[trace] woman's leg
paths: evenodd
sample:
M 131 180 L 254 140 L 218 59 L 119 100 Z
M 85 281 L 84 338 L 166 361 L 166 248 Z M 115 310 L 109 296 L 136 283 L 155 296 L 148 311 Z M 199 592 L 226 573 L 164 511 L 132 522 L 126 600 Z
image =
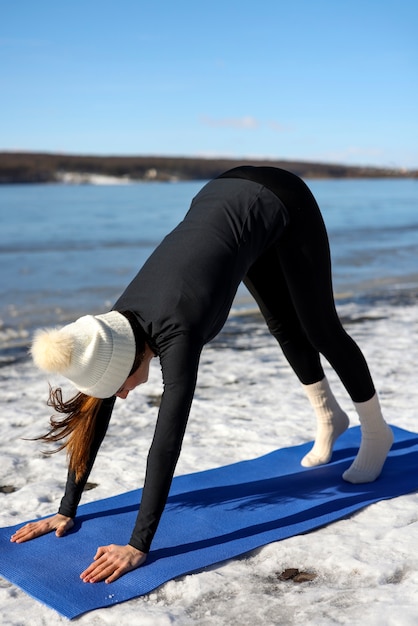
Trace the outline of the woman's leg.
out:
M 301 325 L 290 295 L 287 283 L 283 274 L 276 248 L 271 248 L 252 265 L 244 280 L 244 283 L 256 301 L 271 333 L 279 343 L 285 356 L 302 384 L 308 385 L 319 381 L 325 376 L 321 365 L 319 352 L 311 343 Z
M 362 440 L 359 452 L 351 467 L 344 474 L 344 478 L 351 482 L 369 482 L 375 480 L 380 473 L 393 440 L 392 432 L 383 419 L 373 383 L 366 360 L 358 346 L 343 328 L 336 312 L 332 287 L 330 254 L 327 233 L 317 204 L 313 196 L 308 203 L 304 193 L 304 205 L 290 210 L 290 222 L 289 227 L 277 246 L 277 252 L 280 264 L 298 319 L 310 342 L 328 361 L 336 371 L 354 403 L 359 416 L 362 429 Z
M 280 344 L 283 352 L 299 379 L 316 416 L 316 432 L 314 446 L 301 461 L 302 466 L 314 466 L 326 463 L 330 460 L 335 440 L 346 430 L 349 424 L 349 419 L 336 400 L 325 376 L 321 365 L 319 352 L 310 343 L 300 323 L 278 260 L 277 251 L 272 248 L 260 258 L 251 268 L 244 282 L 258 304 L 270 331 Z

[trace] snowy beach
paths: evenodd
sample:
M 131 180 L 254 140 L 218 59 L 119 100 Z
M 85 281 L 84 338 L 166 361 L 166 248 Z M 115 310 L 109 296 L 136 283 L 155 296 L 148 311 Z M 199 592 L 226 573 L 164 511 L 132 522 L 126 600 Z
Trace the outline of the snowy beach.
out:
M 418 494 L 412 494 L 374 504 L 352 516 L 308 534 L 274 543 L 233 560 L 169 582 L 147 596 L 83 615 L 74 622 L 81 626 L 106 624 L 164 626 L 168 624 L 210 626 L 298 624 L 324 626 L 335 624 L 369 624 L 373 626 L 415 626 L 418 619 L 418 559 L 414 549 L 418 539 Z M 203 351 L 197 389 L 176 474 L 185 474 L 260 456 L 275 449 L 311 441 L 315 433 L 314 416 L 300 386 L 258 314 L 247 305 L 236 310 L 219 336 Z M 417 248 L 409 240 L 403 251 L 395 240 L 390 244 L 400 257 L 409 250 L 409 264 L 396 280 L 383 270 L 378 282 L 371 261 L 371 277 L 364 276 L 376 289 L 356 291 L 348 279 L 346 288 L 355 296 L 338 300 L 338 308 L 345 325 L 366 356 L 379 393 L 384 415 L 390 424 L 418 432 L 416 365 L 418 361 L 418 290 L 411 280 Z M 0 527 L 55 513 L 66 483 L 66 454 L 42 455 L 43 445 L 27 439 L 42 435 L 48 427 L 48 381 L 19 350 L 17 358 L 9 357 L 0 369 L 1 432 L 0 451 Z M 127 401 L 118 400 L 108 433 L 95 464 L 82 503 L 90 502 L 143 486 L 146 457 L 154 429 L 158 401 L 162 388 L 158 361 L 153 362 L 149 383 L 133 392 Z M 0 622 L 3 626 L 64 624 L 68 621 L 0 577 Z M 324 363 L 332 388 L 353 425 L 359 424 L 351 402 L 333 371 Z M 280 580 L 280 574 L 289 567 L 313 574 L 311 581 Z M 54 386 L 64 381 L 49 379 Z M 12 314 L 5 327 L 11 328 Z
M 344 624 L 415 625 L 418 614 L 418 559 L 413 548 L 418 538 L 418 494 L 412 494 L 373 505 L 355 515 L 308 534 L 272 544 L 236 560 L 170 582 L 148 596 L 82 616 L 76 622 L 82 624 L 201 624 Z M 238 332 L 232 321 L 230 332 L 205 350 L 202 359 L 201 374 L 177 473 L 187 473 L 265 454 L 271 450 L 308 441 L 314 437 L 314 419 L 297 382 L 263 325 L 251 319 L 245 332 Z M 1 484 L 15 487 L 14 493 L 0 493 L 2 503 L 0 521 L 2 526 L 53 513 L 62 494 L 65 477 L 65 456 L 61 453 L 45 459 L 40 453 L 41 445 L 21 438 L 34 437 L 45 430 L 47 411 L 44 405 L 47 388 L 45 381 L 28 362 L 9 369 L 1 378 L 2 403 Z M 389 307 L 381 306 L 369 311 L 355 311 L 347 327 L 365 351 L 378 387 L 387 421 L 410 430 L 416 430 L 417 385 L 415 375 L 418 354 L 417 305 Z M 148 385 L 131 396 L 128 403 L 120 400 L 90 480 L 98 486 L 85 492 L 83 503 L 137 488 L 143 481 L 146 455 L 155 420 L 155 401 L 161 392 L 159 369 L 155 366 Z M 64 623 L 68 622 L 3 579 L 0 584 L 0 621 L 3 625 Z M 297 568 L 317 575 L 311 582 L 279 581 L 277 575 L 287 568 Z M 358 423 L 346 394 L 330 370 L 329 377 L 344 408 L 349 412 L 353 425 Z M 356 323 L 356 317 L 369 317 Z

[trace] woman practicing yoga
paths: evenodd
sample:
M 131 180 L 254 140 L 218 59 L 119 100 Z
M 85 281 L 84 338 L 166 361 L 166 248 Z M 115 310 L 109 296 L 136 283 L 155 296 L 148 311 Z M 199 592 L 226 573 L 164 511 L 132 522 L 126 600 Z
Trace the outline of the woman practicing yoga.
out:
M 358 455 L 342 477 L 352 483 L 373 482 L 380 474 L 394 437 L 384 419 L 366 361 L 358 346 L 344 330 L 336 312 L 332 288 L 330 254 L 326 230 L 315 199 L 303 181 L 291 173 L 276 168 L 244 166 L 229 170 L 205 185 L 194 199 L 183 221 L 161 242 L 108 314 L 84 316 L 61 329 L 38 332 L 31 348 L 35 363 L 45 371 L 59 373 L 69 379 L 79 391 L 75 397 L 64 402 L 59 388 L 50 392 L 49 405 L 65 417 L 52 416 L 50 431 L 42 438 L 47 441 L 63 441 L 69 455 L 69 469 L 65 493 L 56 516 L 24 525 L 10 539 L 18 544 L 54 530 L 59 538 L 73 526 L 73 520 L 85 485 L 108 426 L 116 397 L 125 399 L 136 386 L 147 381 L 150 362 L 155 355 L 160 359 L 164 389 L 153 439 L 148 456 L 142 499 L 132 534 L 125 546 L 112 545 L 99 547 L 93 563 L 80 575 L 85 582 L 111 581 L 144 563 L 165 505 L 182 442 L 195 389 L 199 360 L 203 346 L 217 335 L 225 323 L 239 284 L 242 280 L 256 300 L 270 330 L 299 379 L 316 414 L 317 430 L 313 448 L 300 462 L 307 467 L 329 462 L 334 442 L 348 427 L 348 419 L 330 390 L 319 359 L 321 353 L 337 373 L 354 404 L 360 420 L 362 437 Z

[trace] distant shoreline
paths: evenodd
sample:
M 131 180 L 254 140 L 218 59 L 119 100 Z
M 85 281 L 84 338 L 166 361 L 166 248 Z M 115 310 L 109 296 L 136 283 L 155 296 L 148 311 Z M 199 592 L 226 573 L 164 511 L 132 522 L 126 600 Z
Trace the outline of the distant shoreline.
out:
M 321 179 L 338 178 L 418 178 L 418 170 L 409 170 L 397 168 L 382 168 L 370 166 L 356 166 L 298 161 L 272 160 L 182 157 L 146 156 L 93 156 L 22 152 L 0 152 L 0 184 L 45 183 L 74 183 L 78 184 L 89 183 L 96 177 L 106 178 L 115 182 L 156 181 L 165 181 L 169 182 L 211 179 L 226 170 L 241 165 L 253 165 L 272 166 L 286 169 L 303 178 Z

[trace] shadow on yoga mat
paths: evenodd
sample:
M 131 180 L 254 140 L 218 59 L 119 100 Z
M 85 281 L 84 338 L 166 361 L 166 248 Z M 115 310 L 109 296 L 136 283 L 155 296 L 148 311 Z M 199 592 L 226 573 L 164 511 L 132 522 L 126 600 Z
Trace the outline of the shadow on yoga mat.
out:
M 176 477 L 173 482 L 169 498 L 146 564 L 109 585 L 105 583 L 85 584 L 78 576 L 90 563 L 99 545 L 126 544 L 134 525 L 141 495 L 141 489 L 80 506 L 75 527 L 67 536 L 57 539 L 53 533 L 19 545 L 10 542 L 10 535 L 23 524 L 0 529 L 0 574 L 32 596 L 66 617 L 71 619 L 91 610 L 116 604 L 147 593 L 171 579 L 242 554 L 269 543 L 307 532 L 342 518 L 376 501 L 392 498 L 418 489 L 418 434 L 394 427 L 395 441 L 381 476 L 373 484 L 353 485 L 342 480 L 341 476 L 356 454 L 360 441 L 360 428 L 354 426 L 337 441 L 331 463 L 317 468 L 302 468 L 299 461 L 311 447 L 311 443 L 278 450 L 262 457 L 202 472 Z

